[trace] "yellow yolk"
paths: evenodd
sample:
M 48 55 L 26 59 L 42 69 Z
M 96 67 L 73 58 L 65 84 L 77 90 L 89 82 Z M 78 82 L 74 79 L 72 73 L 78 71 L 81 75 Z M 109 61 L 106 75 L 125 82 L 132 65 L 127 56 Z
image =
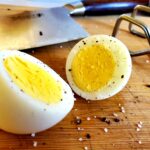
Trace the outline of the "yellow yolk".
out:
M 105 86 L 110 80 L 112 77 L 115 69 L 116 63 L 115 65 L 115 60 L 111 52 L 111 50 L 102 45 L 90 45 L 92 46 L 87 46 L 83 48 L 81 48 L 74 58 L 72 63 L 71 70 L 72 76 L 75 83 L 78 87 L 84 91 L 89 92 L 93 92 L 98 90 Z
M 36 64 L 18 56 L 9 56 L 11 57 L 7 57 L 4 61 L 4 65 L 7 71 L 7 72 L 12 79 L 12 80 L 21 90 L 22 91 L 34 98 L 43 102 L 48 103 L 46 104 L 56 103 L 60 101 L 62 97 L 62 87 L 61 83 L 56 81 L 48 72 L 41 67 Z

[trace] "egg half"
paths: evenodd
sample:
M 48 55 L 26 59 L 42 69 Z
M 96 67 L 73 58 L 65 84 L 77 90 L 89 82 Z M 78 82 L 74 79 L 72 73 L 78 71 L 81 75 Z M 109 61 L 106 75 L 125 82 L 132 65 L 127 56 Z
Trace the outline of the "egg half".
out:
M 17 51 L 1 51 L 0 54 L 0 128 L 4 130 L 12 133 L 21 134 L 26 134 L 39 132 L 47 129 L 53 126 L 64 118 L 69 112 L 72 108 L 74 103 L 74 99 L 73 94 L 71 89 L 65 81 L 55 72 L 48 66 L 39 60 L 25 53 Z
M 68 81 L 75 93 L 86 99 L 91 100 L 100 100 L 105 99 L 114 95 L 124 88 L 123 87 L 127 84 L 127 83 L 131 74 L 132 66 L 131 58 L 128 50 L 126 46 L 119 40 L 113 37 L 106 35 L 93 35 L 82 40 L 76 44 L 70 52 L 67 59 L 66 66 L 66 73 Z

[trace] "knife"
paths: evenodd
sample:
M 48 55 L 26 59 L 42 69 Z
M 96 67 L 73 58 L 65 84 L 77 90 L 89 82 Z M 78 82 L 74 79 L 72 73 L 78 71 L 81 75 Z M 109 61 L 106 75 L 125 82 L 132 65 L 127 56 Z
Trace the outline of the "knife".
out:
M 70 13 L 70 15 L 74 16 L 93 15 L 103 15 L 120 14 L 130 12 L 132 11 L 134 7 L 138 4 L 148 5 L 148 1 L 146 0 L 141 1 L 139 2 L 135 1 L 131 2 L 133 1 L 128 2 L 130 1 L 124 2 L 101 2 L 97 0 L 93 1 L 87 0 L 83 0 L 85 1 L 82 1 L 83 6 L 73 10 Z

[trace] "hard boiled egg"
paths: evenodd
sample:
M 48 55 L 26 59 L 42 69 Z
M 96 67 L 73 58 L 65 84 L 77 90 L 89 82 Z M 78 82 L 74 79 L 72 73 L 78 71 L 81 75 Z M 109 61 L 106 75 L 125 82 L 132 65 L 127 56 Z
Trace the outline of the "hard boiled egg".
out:
M 123 87 L 127 84 L 127 83 L 129 79 L 131 72 L 132 67 L 131 58 L 128 50 L 126 46 L 119 40 L 113 37 L 105 35 L 95 35 L 86 38 L 82 40 L 74 46 L 70 53 L 69 53 L 66 64 L 66 73 L 68 81 L 75 93 L 86 99 L 93 100 L 98 100 L 105 99 L 114 95 L 124 88 Z
M 72 108 L 74 103 L 74 99 L 73 94 L 71 89 L 65 81 L 55 72 L 48 66 L 37 59 L 25 53 L 17 51 L 1 51 L 0 54 L 0 128 L 11 133 L 22 134 L 34 133 L 42 131 L 47 129 L 53 126 L 64 118 L 69 112 Z

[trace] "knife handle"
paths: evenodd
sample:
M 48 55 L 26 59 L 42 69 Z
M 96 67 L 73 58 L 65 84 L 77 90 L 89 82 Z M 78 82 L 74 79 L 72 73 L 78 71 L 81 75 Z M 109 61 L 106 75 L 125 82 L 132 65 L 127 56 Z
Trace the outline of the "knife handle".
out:
M 103 3 L 99 4 L 91 5 L 86 6 L 85 16 L 86 15 L 104 15 L 119 14 L 124 13 L 131 12 L 137 4 L 136 2 L 113 2 L 111 3 Z
M 115 2 L 134 2 L 140 4 L 148 5 L 149 4 L 149 0 L 125 0 L 127 1 L 119 0 L 115 1 L 117 0 L 82 0 L 82 3 L 86 6 L 97 4 L 107 3 L 110 2 L 108 3 Z

